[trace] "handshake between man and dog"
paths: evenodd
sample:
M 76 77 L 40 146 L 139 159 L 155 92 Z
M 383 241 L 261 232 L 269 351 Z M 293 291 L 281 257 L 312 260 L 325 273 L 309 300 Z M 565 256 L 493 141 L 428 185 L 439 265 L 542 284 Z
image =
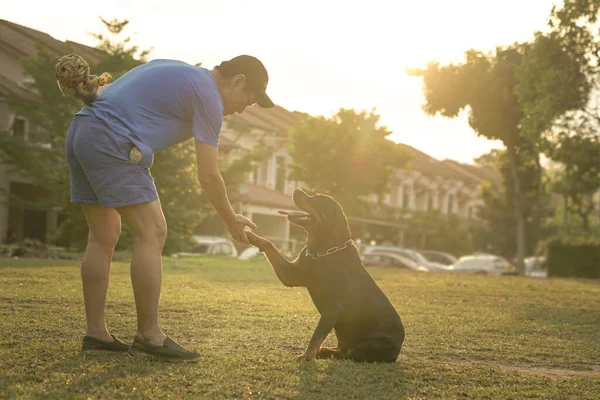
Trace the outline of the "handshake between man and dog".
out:
M 363 266 L 356 247 L 351 240 L 350 231 L 346 217 L 340 205 L 332 197 L 319 194 L 310 196 L 298 188 L 293 195 L 294 203 L 305 212 L 281 212 L 293 223 L 303 228 L 307 233 L 307 244 L 293 262 L 289 262 L 270 241 L 251 232 L 246 232 L 250 243 L 264 253 L 281 282 L 288 287 L 298 286 L 306 287 L 320 315 L 320 319 L 306 350 L 300 358 L 308 359 L 323 358 L 349 359 L 355 361 L 378 362 L 395 362 L 399 354 L 405 335 L 404 327 L 397 311 Z M 322 343 L 334 328 L 338 341 L 337 348 L 321 348 Z

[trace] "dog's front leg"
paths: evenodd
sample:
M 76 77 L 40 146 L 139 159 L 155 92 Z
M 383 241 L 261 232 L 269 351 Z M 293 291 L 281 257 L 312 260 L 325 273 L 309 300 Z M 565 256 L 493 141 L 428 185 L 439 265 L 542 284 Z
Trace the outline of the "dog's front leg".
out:
M 273 268 L 280 281 L 286 286 L 290 287 L 297 286 L 305 286 L 304 273 L 298 264 L 298 260 L 291 263 L 282 255 L 272 242 L 253 233 L 248 231 L 246 233 L 249 240 L 252 245 L 258 247 L 259 251 L 264 253 L 268 261 Z
M 312 360 L 317 358 L 321 346 L 337 322 L 339 315 L 339 307 L 335 306 L 331 306 L 323 310 L 318 324 L 309 343 L 305 353 L 298 358 L 300 360 Z

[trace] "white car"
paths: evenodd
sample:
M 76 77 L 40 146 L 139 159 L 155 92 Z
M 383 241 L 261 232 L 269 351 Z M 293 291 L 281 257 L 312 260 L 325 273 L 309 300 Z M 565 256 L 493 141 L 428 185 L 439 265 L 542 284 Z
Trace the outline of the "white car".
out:
M 447 266 L 440 263 L 427 260 L 426 258 L 417 251 L 400 247 L 394 246 L 366 246 L 363 250 L 364 255 L 375 252 L 382 252 L 395 253 L 405 257 L 409 258 L 419 265 L 426 267 L 430 271 L 434 270 L 443 271 L 448 270 Z
M 427 272 L 430 270 L 423 265 L 421 265 L 410 258 L 397 253 L 378 251 L 374 251 L 369 253 L 363 254 L 362 259 L 364 266 L 384 266 L 410 269 L 422 272 Z
M 502 257 L 491 255 L 472 255 L 470 256 L 465 256 L 460 258 L 456 263 L 449 267 L 450 271 L 458 272 L 487 274 L 498 275 L 512 274 L 515 273 L 515 267 Z
M 233 257 L 238 257 L 238 252 L 233 243 L 229 238 L 222 237 L 199 235 L 193 235 L 192 237 L 191 244 L 187 247 L 185 251 L 176 253 L 171 255 L 173 257 L 199 256 L 206 255 L 221 255 Z
M 524 259 L 525 272 L 525 276 L 540 278 L 548 278 L 548 270 L 544 268 L 545 257 L 529 257 Z
M 256 247 L 248 247 L 240 252 L 238 259 L 245 260 L 249 260 L 249 259 L 257 257 L 260 253 L 258 248 Z
M 418 252 L 425 257 L 428 261 L 433 262 L 439 263 L 445 265 L 451 265 L 457 262 L 458 260 L 456 257 L 449 253 L 440 251 L 425 250 Z

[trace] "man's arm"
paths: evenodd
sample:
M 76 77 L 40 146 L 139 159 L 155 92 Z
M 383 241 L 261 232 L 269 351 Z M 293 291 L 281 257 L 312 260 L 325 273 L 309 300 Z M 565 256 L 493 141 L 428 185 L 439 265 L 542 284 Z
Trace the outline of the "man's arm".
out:
M 195 142 L 198 173 L 198 179 L 211 204 L 217 213 L 223 220 L 228 230 L 232 235 L 234 239 L 244 243 L 249 244 L 248 240 L 244 231 L 244 226 L 249 226 L 253 229 L 257 227 L 248 219 L 240 215 L 236 215 L 233 210 L 228 198 L 224 181 L 218 168 L 218 148 L 196 140 Z

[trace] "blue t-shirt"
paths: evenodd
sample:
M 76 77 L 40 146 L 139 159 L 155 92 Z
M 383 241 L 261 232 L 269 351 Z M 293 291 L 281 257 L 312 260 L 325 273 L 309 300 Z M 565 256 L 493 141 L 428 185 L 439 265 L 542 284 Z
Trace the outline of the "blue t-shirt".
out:
M 129 138 L 136 144 L 150 149 L 155 152 L 194 137 L 198 140 L 212 146 L 218 146 L 223 116 L 223 103 L 211 71 L 176 60 L 153 60 L 131 70 L 104 89 L 95 101 L 79 110 L 78 115 L 93 115 L 102 120 L 112 132 Z

